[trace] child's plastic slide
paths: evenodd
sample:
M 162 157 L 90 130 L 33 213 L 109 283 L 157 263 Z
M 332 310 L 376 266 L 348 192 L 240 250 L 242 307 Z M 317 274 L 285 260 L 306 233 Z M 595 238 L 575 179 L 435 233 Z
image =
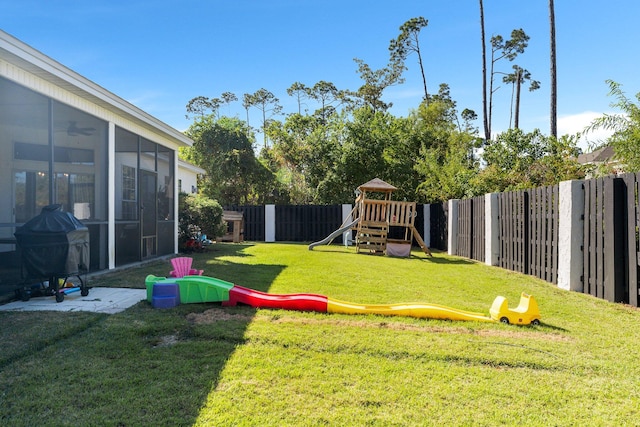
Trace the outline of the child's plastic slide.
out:
M 316 246 L 328 244 L 334 239 L 340 235 L 354 227 L 358 223 L 359 219 L 357 219 L 342 227 L 341 227 L 333 232 L 328 236 L 324 239 L 320 241 L 312 243 L 308 246 L 308 249 L 311 250 Z

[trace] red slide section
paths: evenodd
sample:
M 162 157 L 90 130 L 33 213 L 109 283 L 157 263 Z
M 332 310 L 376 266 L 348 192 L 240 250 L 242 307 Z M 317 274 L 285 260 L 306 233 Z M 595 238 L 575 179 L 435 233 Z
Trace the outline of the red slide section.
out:
M 248 305 L 255 308 L 269 308 L 290 310 L 305 311 L 327 312 L 327 306 L 328 300 L 326 296 L 314 294 L 271 294 L 258 291 L 236 285 L 229 290 L 229 300 L 222 302 L 222 306 L 234 306 L 239 303 Z

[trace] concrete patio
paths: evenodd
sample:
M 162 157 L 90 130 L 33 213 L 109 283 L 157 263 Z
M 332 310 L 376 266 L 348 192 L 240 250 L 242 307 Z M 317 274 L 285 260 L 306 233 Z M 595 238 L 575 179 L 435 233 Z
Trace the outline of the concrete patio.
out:
M 146 289 L 112 288 L 95 287 L 90 289 L 89 295 L 85 297 L 81 296 L 80 292 L 76 292 L 66 295 L 63 302 L 57 303 L 54 296 L 34 297 L 27 301 L 13 301 L 0 306 L 0 311 L 63 311 L 67 312 L 76 311 L 87 311 L 101 313 L 113 314 L 123 311 L 141 301 L 146 299 Z

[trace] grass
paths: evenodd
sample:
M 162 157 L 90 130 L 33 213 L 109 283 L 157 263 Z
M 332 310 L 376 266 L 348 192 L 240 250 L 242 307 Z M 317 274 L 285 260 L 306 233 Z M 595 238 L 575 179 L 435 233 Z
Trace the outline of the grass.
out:
M 409 259 L 359 255 L 340 246 L 322 247 L 311 252 L 301 244 L 217 244 L 207 253 L 193 255 L 195 268 L 204 268 L 205 274 L 255 289 L 277 293 L 300 292 L 320 293 L 341 300 L 366 303 L 425 301 L 486 314 L 496 295 L 504 295 L 514 306 L 523 290 L 536 296 L 544 323 L 537 327 L 520 327 L 495 323 L 456 322 L 394 317 L 334 315 L 220 306 L 216 304 L 190 304 L 167 310 L 154 310 L 145 301 L 116 316 L 87 313 L 0 313 L 0 424 L 5 425 L 102 425 L 125 426 L 150 425 L 282 426 L 351 425 L 453 425 L 602 426 L 638 424 L 640 396 L 640 313 L 637 309 L 562 290 L 534 278 L 439 253 L 429 259 L 418 251 Z M 167 260 L 93 278 L 91 286 L 122 286 L 143 288 L 146 274 L 164 275 L 171 269 Z

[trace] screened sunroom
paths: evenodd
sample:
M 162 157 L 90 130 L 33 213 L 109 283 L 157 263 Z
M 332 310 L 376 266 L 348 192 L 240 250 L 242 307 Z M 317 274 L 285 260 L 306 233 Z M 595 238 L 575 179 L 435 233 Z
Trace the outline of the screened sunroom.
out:
M 16 280 L 19 275 L 20 258 L 14 235 L 16 228 L 38 214 L 45 205 L 58 204 L 85 224 L 90 230 L 90 271 L 109 269 L 177 252 L 177 199 L 178 179 L 177 148 L 193 143 L 185 135 L 4 32 L 0 31 L 0 192 L 2 199 L 0 206 L 0 281 Z

